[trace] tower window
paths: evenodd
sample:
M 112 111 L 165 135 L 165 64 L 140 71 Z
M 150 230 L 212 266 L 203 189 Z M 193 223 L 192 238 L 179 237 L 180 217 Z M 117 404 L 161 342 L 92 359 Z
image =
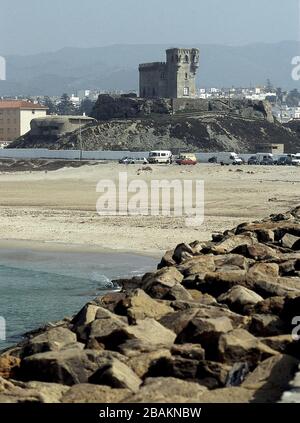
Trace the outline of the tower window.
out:
M 183 95 L 185 96 L 189 96 L 189 88 L 187 87 L 185 87 L 183 91 Z
M 189 63 L 189 59 L 188 55 L 185 55 L 185 62 L 188 63 Z
M 188 73 L 185 73 L 185 78 L 187 81 L 188 77 Z

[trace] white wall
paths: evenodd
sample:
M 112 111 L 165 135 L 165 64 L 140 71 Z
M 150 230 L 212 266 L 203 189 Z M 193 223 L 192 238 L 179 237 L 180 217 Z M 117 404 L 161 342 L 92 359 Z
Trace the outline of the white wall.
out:
M 31 110 L 21 110 L 20 113 L 20 136 L 24 135 L 25 134 L 31 130 L 30 124 L 31 120 L 37 118 L 46 116 L 46 110 L 41 110 L 37 109 Z
M 68 159 L 79 160 L 81 156 L 85 160 L 118 160 L 126 156 L 133 157 L 148 157 L 149 152 L 112 151 L 84 151 L 80 152 L 80 150 L 58 150 L 36 149 L 4 149 L 0 151 L 0 158 L 27 159 Z M 212 153 L 194 153 L 200 163 L 207 163 L 210 158 L 215 156 L 218 157 L 220 153 L 210 152 Z M 256 153 L 251 154 L 239 154 L 239 156 L 247 161 L 252 156 Z M 275 158 L 282 155 L 274 155 Z

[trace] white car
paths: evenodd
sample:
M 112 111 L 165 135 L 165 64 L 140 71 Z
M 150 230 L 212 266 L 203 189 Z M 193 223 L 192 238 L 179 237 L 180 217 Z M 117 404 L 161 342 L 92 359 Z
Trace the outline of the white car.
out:
M 125 157 L 119 160 L 120 165 L 121 164 L 148 164 L 148 160 L 144 157 Z

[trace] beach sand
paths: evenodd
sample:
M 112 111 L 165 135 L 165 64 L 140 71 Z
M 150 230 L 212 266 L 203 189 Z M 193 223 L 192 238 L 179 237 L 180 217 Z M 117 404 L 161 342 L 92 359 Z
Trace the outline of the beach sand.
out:
M 295 167 L 263 166 L 251 166 L 233 167 L 201 164 L 191 167 L 155 165 L 152 172 L 142 172 L 138 175 L 139 165 L 124 166 L 113 162 L 91 166 L 87 165 L 77 169 L 65 168 L 50 172 L 21 172 L 0 174 L 0 214 L 1 218 L 0 233 L 0 246 L 30 245 L 30 248 L 63 249 L 68 248 L 85 251 L 103 251 L 111 250 L 135 252 L 159 257 L 166 250 L 174 247 L 180 242 L 204 241 L 210 239 L 211 233 L 225 230 L 245 221 L 260 219 L 272 213 L 278 213 L 300 204 L 300 168 Z M 143 216 L 99 216 L 96 211 L 96 203 L 100 194 L 96 192 L 97 182 L 104 179 L 117 180 L 119 172 L 127 172 L 129 180 L 136 179 L 149 181 L 154 179 L 180 180 L 184 179 L 203 180 L 205 184 L 205 222 L 199 227 L 188 227 L 182 217 Z

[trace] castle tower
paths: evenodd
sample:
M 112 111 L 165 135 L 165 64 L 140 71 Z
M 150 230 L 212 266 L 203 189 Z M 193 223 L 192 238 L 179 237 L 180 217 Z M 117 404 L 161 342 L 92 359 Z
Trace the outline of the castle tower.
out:
M 173 48 L 166 51 L 167 57 L 167 62 L 168 98 L 195 98 L 196 94 L 196 75 L 199 64 L 199 50 L 195 48 L 191 49 Z
M 173 48 L 166 51 L 167 61 L 162 63 L 160 62 L 147 63 L 139 65 L 140 79 L 140 97 L 145 98 L 195 98 L 196 94 L 196 75 L 199 64 L 199 50 L 195 48 L 191 49 L 185 49 Z

